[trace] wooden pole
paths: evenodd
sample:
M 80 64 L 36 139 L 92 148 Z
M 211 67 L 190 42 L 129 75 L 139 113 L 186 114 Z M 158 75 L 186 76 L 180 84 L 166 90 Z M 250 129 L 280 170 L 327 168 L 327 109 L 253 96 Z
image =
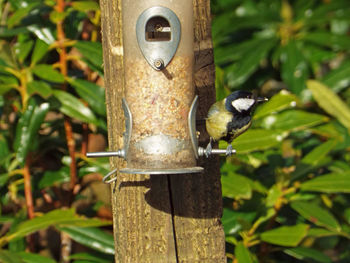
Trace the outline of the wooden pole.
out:
M 225 253 L 225 238 L 220 219 L 222 214 L 222 207 L 221 190 L 218 158 L 202 159 L 199 164 L 206 169 L 204 174 L 169 175 L 132 175 L 118 174 L 118 181 L 111 184 L 115 246 L 116 253 L 115 258 L 116 262 L 209 262 L 226 262 Z M 124 79 L 122 37 L 121 0 L 101 0 L 102 37 L 104 58 L 107 112 L 110 151 L 123 148 L 124 116 L 121 101 L 125 94 L 124 89 Z M 195 47 L 195 80 L 196 92 L 199 96 L 199 105 L 197 117 L 203 119 L 209 107 L 215 100 L 215 71 L 211 38 L 210 15 L 210 1 L 202 0 L 193 0 L 195 21 L 194 27 Z M 111 158 L 111 169 L 125 167 L 125 162 L 120 159 Z M 201 138 L 205 139 L 205 127 L 202 125 L 196 128 L 201 132 Z

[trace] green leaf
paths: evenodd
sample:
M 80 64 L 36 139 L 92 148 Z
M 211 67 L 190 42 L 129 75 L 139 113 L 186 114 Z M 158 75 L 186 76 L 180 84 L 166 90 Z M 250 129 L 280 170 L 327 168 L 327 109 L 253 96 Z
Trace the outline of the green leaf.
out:
M 347 1 L 343 1 L 337 0 L 339 1 L 333 1 L 323 4 L 316 5 L 312 11 L 312 12 L 308 13 L 306 12 L 304 13 L 306 21 L 306 24 L 311 25 L 319 25 L 323 23 L 329 23 L 330 17 L 340 17 L 345 14 L 347 14 L 344 9 L 348 8 L 348 3 Z M 340 10 L 345 11 L 343 12 L 339 12 Z M 302 4 L 305 5 L 305 3 Z
M 283 226 L 264 232 L 260 235 L 262 241 L 273 244 L 283 246 L 289 246 L 294 247 L 298 245 L 307 234 L 309 227 L 309 225 L 303 224 L 297 224 L 299 225 L 291 226 Z
M 32 81 L 27 84 L 27 91 L 30 96 L 37 94 L 41 96 L 42 98 L 46 99 L 52 95 L 52 90 L 50 85 L 43 81 Z
M 336 50 L 347 50 L 350 45 L 350 37 L 346 35 L 339 35 L 333 34 L 327 31 L 317 31 L 313 32 L 309 32 L 307 33 L 303 36 L 303 40 L 319 45 L 328 47 L 333 48 Z
M 296 106 L 298 100 L 296 96 L 284 90 L 281 91 L 281 92 L 275 95 L 266 102 L 257 108 L 257 109 L 254 114 L 254 119 L 258 119 L 266 116 L 273 113 L 279 112 L 285 109 Z
M 0 160 L 3 160 L 5 157 L 9 155 L 9 149 L 7 141 L 5 137 L 1 134 L 0 135 Z M 1 164 L 1 161 L 0 162 Z
M 64 81 L 64 76 L 59 72 L 52 67 L 52 65 L 44 64 L 38 64 L 32 68 L 32 71 L 35 75 L 44 80 L 52 82 L 63 83 Z
M 253 38 L 248 40 L 241 43 L 233 43 L 229 45 L 225 46 L 219 46 L 215 48 L 214 56 L 216 65 L 220 65 L 225 64 L 231 62 L 231 63 L 240 59 L 243 59 L 245 55 L 249 52 L 254 49 L 260 44 L 262 40 L 259 38 Z
M 88 103 L 93 110 L 99 114 L 104 116 L 106 115 L 105 94 L 105 90 L 101 87 L 97 85 L 96 84 L 85 80 L 79 79 L 69 79 L 68 81 L 75 89 L 81 98 L 88 102 Z
M 252 256 L 248 248 L 244 246 L 243 242 L 238 242 L 238 243 L 236 246 L 234 251 L 236 259 L 237 259 L 237 263 L 253 263 Z
M 259 129 L 251 129 L 246 132 L 235 139 L 232 144 L 235 150 L 236 148 L 237 154 L 241 154 L 250 152 L 254 151 L 263 150 L 277 146 L 282 141 L 285 136 L 282 131 L 275 131 Z
M 341 229 L 339 224 L 333 215 L 327 210 L 314 203 L 299 201 L 297 202 L 293 202 L 291 203 L 291 207 L 296 211 L 303 217 L 316 225 L 325 227 L 333 230 L 340 231 Z
M 34 34 L 40 39 L 49 45 L 55 42 L 56 40 L 53 33 L 50 28 L 46 27 L 40 27 L 37 25 L 33 25 L 27 26 L 27 29 Z
M 349 22 L 347 21 L 335 19 L 332 19 L 330 22 L 331 29 L 330 30 L 333 34 L 340 35 L 346 35 L 349 29 Z
M 56 263 L 56 261 L 50 258 L 49 258 L 36 254 L 24 252 L 17 252 L 20 257 L 22 258 L 23 262 L 28 263 Z
M 45 55 L 49 50 L 49 45 L 43 41 L 39 39 L 37 39 L 35 45 L 31 58 L 31 65 L 34 65 L 38 63 Z
M 32 100 L 24 114 L 20 118 L 16 128 L 16 135 L 14 145 L 14 147 L 17 153 L 16 158 L 19 162 L 23 164 L 27 156 L 27 155 L 31 148 L 36 136 L 38 135 L 38 131 L 49 109 L 49 103 L 45 102 L 40 105 L 35 104 L 34 100 Z
M 22 63 L 23 63 L 29 54 L 32 49 L 34 42 L 31 40 L 23 42 L 18 42 L 15 46 L 15 52 L 17 57 L 21 64 Z
M 24 34 L 28 33 L 28 31 L 27 27 L 21 27 L 11 28 L 7 28 L 1 27 L 0 34 L 0 38 L 4 38 L 16 36 L 20 34 Z
M 3 263 L 25 263 L 17 253 L 12 252 L 5 250 L 0 250 L 0 262 Z
M 0 96 L 1 96 L 5 94 L 9 91 L 18 87 L 19 85 L 18 81 L 16 77 L 12 75 L 7 75 L 6 73 L 4 74 L 0 74 Z
M 313 96 L 321 108 L 322 108 L 329 114 L 333 116 L 349 130 L 350 130 L 350 109 L 347 104 L 342 101 L 337 94 L 336 94 L 330 89 L 326 86 L 319 82 L 314 80 L 309 80 L 307 83 L 308 88 L 312 91 Z
M 328 121 L 327 117 L 323 115 L 317 114 L 299 110 L 288 110 L 281 113 L 264 118 L 262 125 L 267 129 L 274 129 L 291 132 L 295 131 L 304 130 L 306 129 Z
M 222 189 L 222 196 L 237 199 L 250 199 L 252 194 L 252 190 L 249 181 L 243 176 L 236 174 L 230 173 L 226 175 L 221 177 Z
M 12 84 L 0 84 L 0 96 L 3 95 L 14 88 L 14 85 Z
M 0 61 L 2 66 L 9 66 L 15 70 L 18 68 L 18 63 L 17 65 L 16 57 L 14 53 L 13 47 L 11 46 L 9 42 L 7 42 L 0 40 Z M 2 68 L 1 66 L 0 69 Z
M 298 95 L 305 89 L 305 82 L 308 76 L 308 66 L 306 61 L 302 53 L 297 46 L 297 43 L 294 41 L 290 41 L 282 50 L 281 56 L 282 64 L 282 78 L 292 92 Z
M 330 87 L 333 91 L 337 93 L 350 85 L 350 62 L 346 61 L 346 62 L 342 63 L 340 67 L 331 71 L 326 75 L 323 77 L 322 81 L 326 86 Z
M 322 228 L 311 228 L 308 233 L 308 236 L 311 237 L 319 238 L 321 237 L 325 237 L 337 235 L 340 233 L 332 231 Z
M 75 45 L 76 48 L 81 52 L 85 59 L 86 59 L 95 65 L 95 66 L 102 67 L 103 62 L 102 51 L 102 47 L 101 43 L 96 42 L 82 41 L 77 41 Z
M 11 15 L 7 21 L 7 24 L 9 28 L 11 28 L 19 24 L 24 17 L 28 16 L 28 13 L 38 5 L 38 3 L 32 3 L 28 4 L 27 2 L 27 6 L 20 6 L 22 7 L 18 9 L 12 14 Z
M 254 223 L 253 225 L 255 228 L 256 229 L 263 223 L 270 219 L 274 216 L 276 215 L 276 211 L 275 208 L 269 208 L 266 212 L 266 213 L 262 215 L 258 218 L 257 219 Z
M 345 172 L 343 173 L 333 173 L 321 176 L 319 176 L 313 179 L 307 181 L 301 184 L 300 189 L 303 191 L 312 191 L 328 193 L 350 193 L 350 172 Z
M 113 236 L 110 234 L 108 234 L 97 228 L 93 228 L 67 227 L 60 227 L 59 229 L 64 232 L 68 234 L 73 240 L 77 242 L 93 249 L 107 254 L 114 254 L 115 252 Z
M 303 260 L 304 262 L 310 260 L 310 259 L 316 261 L 314 262 L 327 263 L 332 263 L 333 261 L 326 255 L 317 250 L 311 248 L 305 247 L 297 247 L 295 248 L 291 248 L 284 250 L 284 254 L 285 253 L 299 260 Z
M 314 64 L 318 70 L 319 64 L 320 63 L 327 62 L 336 57 L 336 53 L 322 47 L 312 44 L 310 44 L 304 43 L 303 48 L 303 53 L 310 64 Z
M 26 236 L 41 229 L 45 229 L 50 226 L 61 227 L 70 226 L 74 226 L 87 227 L 108 225 L 111 223 L 107 221 L 102 221 L 98 219 L 89 219 L 83 216 L 80 216 L 75 213 L 74 209 L 64 210 L 58 209 L 47 213 L 39 217 L 29 220 L 20 223 L 14 231 L 0 238 L 0 245 L 3 245 L 8 242 L 17 240 Z
M 266 207 L 274 207 L 275 204 L 280 198 L 283 194 L 283 193 L 280 186 L 279 188 L 279 185 L 275 184 L 272 186 L 271 186 L 268 192 L 265 203 L 266 203 Z
M 227 76 L 228 84 L 231 88 L 236 87 L 244 83 L 256 70 L 259 66 L 259 63 L 264 59 L 271 48 L 275 45 L 276 41 L 275 39 L 264 39 L 253 49 L 249 50 L 244 56 L 241 60 L 235 63 L 227 69 Z
M 222 223 L 224 227 L 224 231 L 226 235 L 230 235 L 238 233 L 243 227 L 243 225 L 248 225 L 253 221 L 256 216 L 257 213 L 253 211 L 245 212 L 234 211 L 227 208 L 224 208 L 223 210 Z
M 345 129 L 347 129 L 342 126 L 335 120 L 334 120 L 322 125 L 320 125 L 311 129 L 312 133 L 320 135 L 323 137 L 328 138 L 334 139 L 338 141 L 344 141 L 346 136 L 343 131 L 341 131 Z M 343 129 L 341 130 L 340 131 L 339 127 L 340 125 Z
M 59 12 L 55 10 L 55 11 L 50 12 L 50 21 L 55 24 L 62 22 L 67 17 L 68 13 L 69 12 Z
M 58 90 L 54 90 L 53 95 L 58 99 L 61 104 L 60 109 L 60 111 L 70 117 L 74 118 L 83 122 L 97 124 L 97 120 L 93 112 L 74 96 L 64 91 Z
M 270 10 L 269 6 L 260 5 L 255 7 L 247 2 L 247 5 L 243 6 L 243 4 L 240 9 L 246 14 L 244 15 L 237 15 L 237 11 L 231 8 L 227 10 L 218 16 L 214 16 L 212 28 L 212 33 L 215 46 L 228 39 L 233 34 L 237 33 L 238 30 L 248 30 L 253 28 L 255 29 L 259 27 L 263 29 L 267 24 L 273 23 L 280 22 L 279 13 L 274 10 Z M 255 10 L 251 10 L 251 14 L 247 14 L 247 10 L 253 7 Z M 259 9 L 265 10 L 263 12 L 257 11 Z M 272 34 L 268 31 L 267 34 L 269 36 Z
M 46 171 L 43 176 L 39 182 L 39 188 L 42 189 L 46 187 L 50 187 L 64 182 L 69 182 L 70 180 L 70 178 L 69 167 L 65 166 L 63 166 L 60 170 L 56 171 Z
M 73 8 L 74 9 L 82 12 L 95 11 L 99 10 L 99 4 L 98 6 L 97 2 L 91 1 L 75 1 L 71 3 L 71 5 Z
M 323 163 L 328 156 L 329 152 L 334 149 L 337 145 L 338 141 L 336 140 L 329 140 L 326 142 L 321 144 L 316 147 L 306 155 L 303 158 L 299 164 L 297 164 L 296 168 L 292 175 L 292 179 L 294 180 L 319 167 L 319 165 Z

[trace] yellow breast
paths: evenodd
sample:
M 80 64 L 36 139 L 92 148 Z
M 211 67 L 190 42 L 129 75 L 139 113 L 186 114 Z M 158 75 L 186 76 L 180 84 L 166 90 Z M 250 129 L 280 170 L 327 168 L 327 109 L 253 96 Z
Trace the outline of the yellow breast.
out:
M 233 116 L 232 117 L 232 113 L 228 112 L 224 107 L 224 101 L 221 101 L 216 103 L 209 109 L 208 116 L 206 120 L 206 128 L 209 135 L 216 141 L 223 137 L 227 135 L 227 123 L 231 121 Z

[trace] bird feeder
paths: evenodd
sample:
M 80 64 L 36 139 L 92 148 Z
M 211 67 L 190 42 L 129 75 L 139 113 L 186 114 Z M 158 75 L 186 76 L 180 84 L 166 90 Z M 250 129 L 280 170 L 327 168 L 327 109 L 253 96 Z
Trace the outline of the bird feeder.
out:
M 204 168 L 196 167 L 196 159 L 198 152 L 196 145 L 196 139 L 191 130 L 196 104 L 193 81 L 193 63 L 194 59 L 193 46 L 193 10 L 192 1 L 185 0 L 173 1 L 166 1 L 124 0 L 122 4 L 123 16 L 123 40 L 125 79 L 125 97 L 122 102 L 126 121 L 126 131 L 124 135 L 124 148 L 114 153 L 104 154 L 92 153 L 88 156 L 111 156 L 115 155 L 126 158 L 127 167 L 120 170 L 121 173 L 158 174 L 189 173 L 201 172 Z
M 203 168 L 195 166 L 198 156 L 206 154 L 204 149 L 198 146 L 196 134 L 195 119 L 197 104 L 193 82 L 194 47 L 193 18 L 193 8 L 192 1 L 186 0 L 169 1 L 151 0 L 124 0 L 122 4 L 123 16 L 123 47 L 125 83 L 125 98 L 123 98 L 123 107 L 125 115 L 126 129 L 124 136 L 124 148 L 115 152 L 89 153 L 88 157 L 113 156 L 123 157 L 127 162 L 127 167 L 120 170 L 121 173 L 140 174 L 181 174 L 201 172 Z M 113 171 L 105 177 L 106 179 Z
M 196 158 L 195 151 L 192 145 L 188 121 L 191 106 L 194 100 L 193 69 L 193 11 L 192 2 L 187 0 L 175 1 L 166 1 L 124 0 L 122 8 L 123 12 L 123 36 L 125 80 L 125 99 L 132 117 L 132 125 L 128 149 L 126 154 L 127 168 L 120 171 L 127 173 L 165 174 L 174 173 L 189 173 L 201 171 L 201 167 L 196 167 Z

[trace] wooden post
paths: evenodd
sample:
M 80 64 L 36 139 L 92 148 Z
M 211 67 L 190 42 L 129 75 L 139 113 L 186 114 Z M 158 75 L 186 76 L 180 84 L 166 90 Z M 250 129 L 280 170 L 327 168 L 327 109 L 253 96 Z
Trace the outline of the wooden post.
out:
M 203 174 L 167 175 L 132 175 L 118 174 L 118 181 L 111 185 L 115 244 L 116 253 L 115 258 L 116 262 L 153 262 L 213 262 L 217 263 L 226 262 L 225 253 L 225 238 L 220 219 L 222 214 L 221 188 L 218 159 L 214 158 L 206 159 L 202 158 L 199 164 L 206 169 Z M 104 59 L 107 112 L 110 150 L 114 151 L 123 147 L 124 115 L 121 104 L 124 96 L 124 79 L 122 37 L 121 0 L 101 0 L 103 49 Z M 215 100 L 215 71 L 211 38 L 210 15 L 210 1 L 202 0 L 193 0 L 195 21 L 194 26 L 195 48 L 195 80 L 196 92 L 199 96 L 198 119 L 203 119 L 209 107 Z M 125 167 L 125 162 L 120 159 L 111 158 L 111 169 Z M 196 128 L 201 132 L 201 138 L 205 139 L 205 128 L 203 124 Z

